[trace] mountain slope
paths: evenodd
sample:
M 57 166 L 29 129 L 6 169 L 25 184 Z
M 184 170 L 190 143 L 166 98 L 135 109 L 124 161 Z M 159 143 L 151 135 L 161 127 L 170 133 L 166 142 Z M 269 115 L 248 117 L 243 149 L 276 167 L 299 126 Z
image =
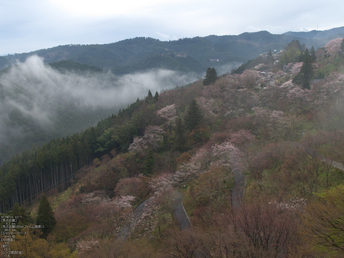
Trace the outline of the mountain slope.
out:
M 186 69 L 190 71 L 199 72 L 201 67 L 213 67 L 217 68 L 235 61 L 243 62 L 256 57 L 262 52 L 266 52 L 270 49 L 280 50 L 288 43 L 294 39 L 310 48 L 313 44 L 316 49 L 331 39 L 343 36 L 343 27 L 325 31 L 299 32 L 290 32 L 279 35 L 275 35 L 265 31 L 250 33 L 245 33 L 235 36 L 214 36 L 187 38 L 167 42 L 149 38 L 140 38 L 128 39 L 114 43 L 101 45 L 68 45 L 34 51 L 35 52 L 11 55 L 4 57 L 8 63 L 18 60 L 23 61 L 29 56 L 34 54 L 43 57 L 47 63 L 69 60 L 105 69 L 112 69 L 118 73 L 125 73 L 145 70 L 144 64 L 146 60 L 152 60 L 151 66 L 155 68 L 160 68 L 169 67 L 171 60 L 167 59 L 154 61 L 154 57 L 159 55 L 186 56 L 195 60 L 197 62 L 187 64 Z M 182 65 L 178 65 L 176 69 L 181 69 Z M 6 65 L 5 60 L 2 64 Z
M 314 30 L 307 32 L 287 32 L 282 35 L 284 35 L 293 36 L 301 38 L 314 39 L 328 39 L 326 40 L 331 39 L 339 37 L 343 37 L 344 33 L 344 27 L 337 27 L 339 28 L 328 29 L 330 30 L 320 31 Z
M 0 208 L 3 212 L 17 202 L 28 203 L 31 199 L 52 188 L 61 193 L 60 198 L 52 197 L 57 224 L 52 237 L 47 239 L 53 247 L 55 239 L 65 243 L 81 257 L 107 257 L 108 252 L 120 257 L 175 257 L 192 257 L 200 255 L 219 257 L 300 257 L 343 257 L 343 212 L 344 174 L 340 163 L 344 163 L 344 75 L 342 71 L 344 57 L 340 48 L 342 40 L 336 39 L 317 51 L 313 61 L 314 74 L 326 69 L 322 79 L 310 81 L 310 89 L 294 79 L 306 73 L 298 59 L 291 58 L 283 68 L 278 61 L 297 46 L 305 61 L 312 56 L 295 41 L 291 42 L 283 53 L 261 54 L 241 73 L 220 75 L 213 84 L 203 85 L 202 80 L 170 90 L 138 100 L 116 114 L 101 121 L 94 127 L 69 137 L 54 140 L 41 147 L 13 158 L 0 168 Z M 184 231 L 177 227 L 173 216 L 176 199 L 180 200 L 182 194 L 184 207 L 191 221 L 189 229 Z M 139 218 L 135 216 L 135 208 L 148 198 L 149 202 Z M 127 240 L 120 239 L 124 228 L 128 234 Z M 42 250 L 32 249 L 37 257 Z M 189 119 L 198 116 L 198 121 Z M 79 170 L 85 164 L 90 164 Z
M 182 70 L 186 72 L 174 72 L 170 70 L 149 70 L 144 72 L 122 76 L 116 76 L 110 72 L 103 72 L 102 69 L 68 60 L 45 64 L 41 58 L 34 56 L 22 63 L 18 63 L 0 71 L 0 78 L 0 164 L 11 157 L 28 149 L 45 143 L 54 138 L 67 136 L 94 125 L 101 119 L 117 112 L 121 108 L 125 107 L 138 98 L 142 98 L 150 90 L 154 93 L 160 90 L 186 84 L 198 78 L 187 73 L 188 63 L 177 62 L 178 58 L 172 57 L 170 64 L 167 68 L 178 70 Z M 179 58 L 183 61 L 196 62 L 190 58 Z M 143 66 L 149 68 L 153 67 L 148 61 Z

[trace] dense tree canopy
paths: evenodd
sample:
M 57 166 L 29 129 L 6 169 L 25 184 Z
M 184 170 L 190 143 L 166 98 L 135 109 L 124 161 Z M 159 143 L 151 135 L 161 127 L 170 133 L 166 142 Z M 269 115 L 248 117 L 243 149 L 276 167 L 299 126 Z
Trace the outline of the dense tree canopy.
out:
M 300 44 L 301 43 L 297 40 L 293 40 L 286 46 L 280 58 L 280 63 L 282 66 L 292 62 L 296 62 L 301 59 L 300 58 L 301 53 L 305 50 L 305 46 Z
M 205 78 L 203 81 L 203 85 L 209 85 L 215 83 L 215 82 L 217 79 L 217 73 L 215 69 L 216 68 L 208 68 L 206 73 Z
M 100 121 L 97 125 L 77 134 L 60 139 L 61 138 L 54 139 L 42 146 L 25 152 L 21 155 L 14 156 L 12 159 L 2 165 L 0 169 L 0 212 L 4 212 L 13 207 L 15 203 L 30 203 L 37 196 L 54 188 L 60 191 L 63 190 L 70 185 L 75 173 L 82 167 L 91 163 L 94 158 L 99 158 L 105 154 L 109 153 L 114 149 L 125 152 L 133 141 L 134 136 L 142 136 L 147 125 L 153 122 L 156 116 L 153 111 L 154 105 L 158 98 L 158 93 L 154 97 L 148 92 L 151 101 L 139 100 L 131 104 L 125 109 L 120 110 L 118 114 L 110 116 Z
M 315 50 L 313 45 L 310 52 L 311 60 L 312 63 L 316 62 L 316 55 Z
M 303 76 L 302 83 L 302 87 L 305 89 L 310 89 L 310 85 L 313 75 L 312 58 L 307 48 L 304 54 L 304 61 L 302 66 L 300 72 Z
M 343 196 L 344 192 L 344 185 L 339 186 L 330 188 L 330 189 L 319 194 L 319 200 L 310 204 L 307 208 L 305 213 L 302 216 L 304 223 L 304 229 L 303 229 L 313 242 L 314 245 L 328 251 L 334 255 L 336 254 L 340 256 L 332 256 L 335 257 L 339 257 L 343 255 L 344 245 L 344 222 L 343 218 L 344 206 Z
M 302 53 L 300 57 L 303 64 L 301 68 L 299 73 L 294 77 L 293 82 L 294 83 L 301 85 L 303 89 L 310 89 L 310 84 L 313 78 L 313 68 L 312 64 L 313 62 L 313 58 L 315 59 L 315 56 L 313 57 L 312 56 L 309 52 L 307 48 L 304 53 Z
M 42 229 L 42 237 L 45 238 L 49 235 L 48 234 L 52 232 L 57 222 L 54 216 L 54 215 L 53 211 L 45 194 L 43 194 L 40 203 L 38 210 L 38 214 L 36 220 L 36 224 L 42 226 L 41 231 Z
M 203 122 L 203 113 L 198 104 L 196 100 L 192 100 L 188 108 L 185 119 L 185 125 L 188 130 L 191 131 L 194 129 Z
M 13 208 L 12 212 L 12 216 L 14 216 L 18 218 L 17 224 L 18 223 L 20 225 L 28 225 L 33 223 L 33 222 L 32 218 L 28 215 L 24 206 L 20 206 L 18 205 L 20 204 L 16 203 Z
M 151 174 L 152 173 L 152 169 L 154 164 L 154 158 L 153 151 L 154 150 L 150 149 L 144 163 L 144 169 L 143 174 L 147 176 Z

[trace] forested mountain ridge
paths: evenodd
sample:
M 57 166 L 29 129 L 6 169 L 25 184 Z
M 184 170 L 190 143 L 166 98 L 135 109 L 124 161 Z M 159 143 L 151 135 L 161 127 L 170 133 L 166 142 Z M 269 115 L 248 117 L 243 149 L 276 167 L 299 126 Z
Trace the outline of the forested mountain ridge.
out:
M 106 72 L 99 68 L 67 60 L 46 64 L 37 56 L 32 56 L 24 62 L 18 62 L 14 65 L 0 71 L 0 77 L 0 164 L 11 157 L 28 149 L 45 143 L 54 138 L 61 138 L 78 132 L 96 124 L 99 120 L 117 112 L 121 108 L 125 107 L 137 99 L 144 97 L 149 89 L 155 92 L 185 84 L 194 81 L 197 76 L 186 72 L 175 72 L 170 70 L 152 69 L 144 73 L 135 73 L 122 76 L 116 76 L 110 72 Z M 186 57 L 184 62 L 191 61 Z
M 326 38 L 331 37 L 331 39 L 337 38 L 336 37 L 336 35 L 344 33 L 343 32 L 343 28 L 341 27 L 337 27 L 339 28 L 334 28 L 327 30 L 323 31 L 311 30 L 313 31 L 303 32 L 287 32 L 283 34 L 286 35 L 291 35 L 296 36 L 302 38 L 309 38 L 307 39 L 316 38 Z M 327 42 L 324 43 L 324 44 L 325 45 Z
M 63 61 L 54 62 L 49 64 L 49 66 L 63 73 L 69 72 L 84 73 L 91 73 L 89 72 L 98 73 L 103 71 L 103 70 L 97 67 L 78 63 L 70 60 L 61 60 Z
M 218 70 L 221 66 L 230 64 L 233 62 L 244 62 L 257 56 L 262 52 L 266 52 L 270 49 L 275 50 L 279 50 L 292 40 L 298 40 L 309 48 L 313 45 L 317 48 L 323 46 L 325 43 L 334 38 L 343 37 L 344 33 L 344 28 L 337 28 L 331 30 L 296 33 L 290 32 L 278 35 L 275 35 L 265 31 L 250 33 L 245 33 L 235 36 L 214 36 L 187 38 L 171 41 L 160 41 L 155 39 L 143 37 L 123 40 L 115 43 L 100 45 L 68 45 L 34 51 L 29 53 L 17 54 L 5 56 L 1 58 L 1 67 L 5 67 L 16 60 L 23 61 L 29 56 L 33 55 L 37 55 L 43 58 L 48 63 L 63 61 L 68 60 L 109 70 L 113 70 L 117 74 L 125 74 L 137 71 L 143 71 L 151 67 L 146 64 L 150 63 L 156 68 L 170 69 L 179 71 L 185 69 L 196 72 L 199 72 L 210 66 L 214 66 Z M 158 56 L 162 57 L 166 55 L 172 58 L 167 58 L 157 59 Z M 193 61 L 185 63 L 185 56 Z
M 342 257 L 344 233 L 342 229 L 344 171 L 331 166 L 334 161 L 344 163 L 344 111 L 343 38 L 339 38 L 314 51 L 306 49 L 297 41 L 290 42 L 281 53 L 265 53 L 232 73 L 219 76 L 209 85 L 200 80 L 185 86 L 155 94 L 149 91 L 146 97 L 102 121 L 96 126 L 78 134 L 54 141 L 5 163 L 0 170 L 0 186 L 1 208 L 5 210 L 16 202 L 41 193 L 46 187 L 58 185 L 58 181 L 73 178 L 73 185 L 62 195 L 69 198 L 59 202 L 52 196 L 57 224 L 50 238 L 39 243 L 53 249 L 57 242 L 68 244 L 64 250 L 72 250 L 81 257 L 107 257 L 111 254 L 120 257 L 195 257 L 201 255 L 208 257 L 325 257 Z M 172 217 L 176 190 L 184 194 L 183 202 L 192 222 L 192 230 L 180 231 Z M 152 195 L 154 201 L 143 214 L 137 226 L 131 229 L 129 238 L 125 241 L 116 237 L 121 228 L 126 225 L 137 205 Z M 240 205 L 233 205 L 234 173 L 238 168 L 244 172 L 246 182 L 244 200 Z M 42 252 L 33 245 L 27 247 L 28 252 L 38 255 Z M 30 243 L 35 243 L 34 235 L 28 234 L 25 239 Z M 77 169 L 92 161 L 88 167 Z M 61 184 L 57 191 L 63 192 Z

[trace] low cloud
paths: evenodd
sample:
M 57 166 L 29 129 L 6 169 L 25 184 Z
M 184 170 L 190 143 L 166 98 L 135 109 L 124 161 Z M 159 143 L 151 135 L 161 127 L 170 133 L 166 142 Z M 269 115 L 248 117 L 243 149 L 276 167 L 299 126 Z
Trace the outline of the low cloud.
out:
M 227 73 L 229 73 L 234 69 L 238 68 L 242 63 L 240 62 L 231 62 L 231 63 L 224 65 L 222 65 L 218 67 L 216 67 L 217 75 L 221 75 Z
M 111 73 L 91 74 L 60 73 L 44 63 L 40 57 L 32 56 L 22 63 L 19 62 L 0 76 L 0 146 L 6 146 L 9 142 L 24 140 L 30 142 L 27 138 L 33 137 L 38 132 L 46 134 L 45 140 L 54 135 L 54 137 L 77 132 L 89 126 L 93 125 L 102 118 L 111 114 L 133 102 L 138 98 L 142 99 L 146 96 L 149 89 L 153 93 L 183 85 L 198 79 L 196 74 L 183 74 L 178 72 L 157 69 L 147 72 L 116 76 Z M 71 128 L 65 128 L 65 121 Z M 22 144 L 16 142 L 18 146 Z

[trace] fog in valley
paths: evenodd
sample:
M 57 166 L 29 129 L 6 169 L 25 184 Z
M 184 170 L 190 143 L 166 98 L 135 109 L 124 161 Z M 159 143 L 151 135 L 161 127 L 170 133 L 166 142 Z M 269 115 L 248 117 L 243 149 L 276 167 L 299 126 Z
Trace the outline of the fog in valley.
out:
M 69 72 L 61 73 L 44 64 L 44 60 L 37 56 L 32 56 L 22 63 L 18 63 L 4 71 L 0 76 L 0 154 L 0 164 L 14 154 L 30 147 L 41 144 L 55 137 L 61 137 L 78 132 L 83 129 L 94 125 L 101 119 L 117 112 L 119 108 L 125 107 L 139 98 L 144 98 L 150 89 L 154 96 L 156 91 L 160 92 L 165 89 L 169 89 L 190 83 L 198 79 L 201 75 L 187 74 L 166 70 L 152 70 L 148 72 L 131 74 L 118 77 L 110 73 L 99 73 L 77 74 Z
M 230 62 L 230 63 L 223 65 L 215 67 L 217 72 L 217 75 L 221 75 L 223 74 L 230 73 L 232 70 L 237 69 L 241 64 L 242 66 L 242 62 Z

